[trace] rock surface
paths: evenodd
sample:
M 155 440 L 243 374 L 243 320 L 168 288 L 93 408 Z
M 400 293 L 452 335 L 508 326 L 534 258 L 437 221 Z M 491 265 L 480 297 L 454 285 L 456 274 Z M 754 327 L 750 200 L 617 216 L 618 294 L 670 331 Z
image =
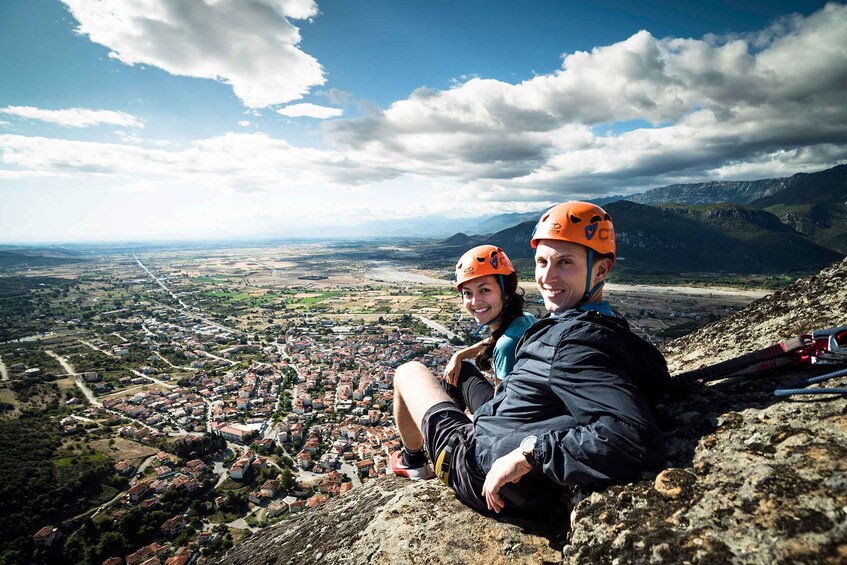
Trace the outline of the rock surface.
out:
M 667 343 L 662 347 L 672 375 L 706 366 L 775 344 L 783 340 L 817 329 L 847 325 L 847 262 L 841 262 L 830 267 L 813 276 L 799 280 L 781 291 L 770 294 L 750 304 L 743 310 L 734 315 L 704 327 L 690 334 Z
M 513 519 L 484 517 L 464 507 L 437 480 L 418 484 L 386 476 L 329 502 L 317 511 L 308 511 L 252 536 L 219 558 L 218 563 L 392 563 L 847 563 L 847 400 L 843 397 L 793 397 L 784 401 L 773 396 L 773 389 L 824 371 L 806 367 L 785 368 L 763 376 L 723 380 L 669 396 L 657 410 L 668 448 L 667 466 L 658 474 L 629 483 L 597 489 L 575 506 L 569 527 L 568 513 Z M 665 349 L 672 375 L 762 348 L 809 330 L 847 324 L 847 265 L 846 261 L 749 305 L 745 310 L 668 344 Z
M 416 482 L 386 477 L 368 482 L 363 487 L 331 501 L 316 511 L 305 511 L 280 524 L 261 531 L 230 550 L 218 563 L 285 564 L 318 563 L 360 564 L 367 563 L 487 564 L 504 562 L 532 564 L 560 562 L 567 520 L 564 513 L 549 521 L 515 520 L 499 522 L 470 510 L 457 501 L 450 490 L 437 481 Z

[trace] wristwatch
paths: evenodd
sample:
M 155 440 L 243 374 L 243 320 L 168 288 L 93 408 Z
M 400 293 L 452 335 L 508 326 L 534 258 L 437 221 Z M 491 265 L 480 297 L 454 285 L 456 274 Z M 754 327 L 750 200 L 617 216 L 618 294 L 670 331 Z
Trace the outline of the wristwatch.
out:
M 526 437 L 521 441 L 520 446 L 522 453 L 529 464 L 534 468 L 537 463 L 534 453 L 537 441 L 537 437 L 534 434 Z

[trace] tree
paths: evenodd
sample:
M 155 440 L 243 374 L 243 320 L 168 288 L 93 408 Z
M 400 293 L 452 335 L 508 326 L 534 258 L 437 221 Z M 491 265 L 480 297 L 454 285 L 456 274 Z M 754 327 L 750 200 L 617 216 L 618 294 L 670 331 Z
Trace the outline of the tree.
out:
M 287 467 L 282 470 L 281 477 L 281 486 L 283 490 L 288 491 L 293 488 L 296 483 L 294 476 L 290 469 Z
M 105 559 L 109 557 L 126 555 L 132 551 L 133 547 L 124 537 L 120 532 L 114 531 L 107 531 L 101 536 L 96 548 L 96 553 L 100 559 Z

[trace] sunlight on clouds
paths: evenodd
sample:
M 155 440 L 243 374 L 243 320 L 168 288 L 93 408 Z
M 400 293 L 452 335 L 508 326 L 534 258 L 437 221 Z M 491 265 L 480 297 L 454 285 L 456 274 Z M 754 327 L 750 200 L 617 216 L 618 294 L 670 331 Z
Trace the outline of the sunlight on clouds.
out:
M 666 178 L 697 181 L 728 163 L 763 162 L 775 155 L 788 160 L 773 172 L 823 167 L 847 156 L 847 103 L 844 96 L 847 72 L 847 7 L 833 4 L 810 16 L 785 18 L 758 34 L 741 37 L 694 39 L 656 38 L 644 30 L 616 44 L 564 55 L 562 69 L 515 84 L 476 77 L 446 90 L 418 89 L 407 99 L 396 101 L 385 111 L 354 119 L 325 123 L 328 139 L 366 163 L 390 163 L 398 170 L 464 179 L 491 179 L 497 182 L 482 183 L 491 198 L 515 198 L 549 198 L 567 191 L 599 195 L 657 186 Z M 596 137 L 591 130 L 592 125 L 622 123 L 649 124 L 633 130 Z
M 301 103 L 286 106 L 276 110 L 279 114 L 290 117 L 308 117 L 318 119 L 324 119 L 338 117 L 343 114 L 343 110 L 309 103 Z
M 106 110 L 95 110 L 80 108 L 71 108 L 59 110 L 50 110 L 27 106 L 8 106 L 0 109 L 0 113 L 27 119 L 32 119 L 64 126 L 81 128 L 102 125 L 113 125 L 137 128 L 143 128 L 144 124 L 141 120 L 129 114 L 121 112 Z
M 111 0 L 107 3 L 84 0 L 62 0 L 79 23 L 77 32 L 110 49 L 109 56 L 129 65 L 143 64 L 155 66 L 174 75 L 213 79 L 232 86 L 234 92 L 248 108 L 260 108 L 301 98 L 311 87 L 325 84 L 323 69 L 316 59 L 299 49 L 300 32 L 287 18 L 301 19 L 314 17 L 318 13 L 316 4 L 310 0 L 218 0 L 214 2 L 186 2 L 182 0 Z
M 231 133 L 222 136 L 195 141 L 189 148 L 169 151 L 130 145 L 11 135 L 0 135 L 0 163 L 44 173 L 56 172 L 65 173 L 107 175 L 124 178 L 140 175 L 187 182 L 218 189 L 244 192 L 301 190 L 324 184 L 354 186 L 398 176 L 397 172 L 382 170 L 351 161 L 349 157 L 340 153 L 309 148 L 297 148 L 284 141 L 261 134 Z
M 803 148 L 788 151 L 780 150 L 763 154 L 757 158 L 742 162 L 729 162 L 706 172 L 713 180 L 756 179 L 771 178 L 775 176 L 786 177 L 798 173 L 810 173 L 819 171 L 822 163 L 829 159 L 830 163 L 846 160 L 847 155 L 843 149 L 834 145 L 816 147 L 812 149 Z
M 308 19 L 312 18 L 318 14 L 318 9 L 316 3 L 312 0 L 278 0 L 275 2 L 270 2 L 271 6 L 276 6 L 279 11 L 288 17 L 296 19 Z

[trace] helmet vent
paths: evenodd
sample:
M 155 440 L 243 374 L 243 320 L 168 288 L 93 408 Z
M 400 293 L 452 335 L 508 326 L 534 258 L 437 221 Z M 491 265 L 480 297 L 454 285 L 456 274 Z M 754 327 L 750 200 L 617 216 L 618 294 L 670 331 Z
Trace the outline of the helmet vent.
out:
M 596 215 L 591 218 L 590 223 L 597 223 L 601 221 L 602 221 L 603 218 L 599 215 Z
M 581 218 L 578 217 L 572 214 L 570 216 L 570 221 L 573 223 L 579 223 L 582 221 Z

